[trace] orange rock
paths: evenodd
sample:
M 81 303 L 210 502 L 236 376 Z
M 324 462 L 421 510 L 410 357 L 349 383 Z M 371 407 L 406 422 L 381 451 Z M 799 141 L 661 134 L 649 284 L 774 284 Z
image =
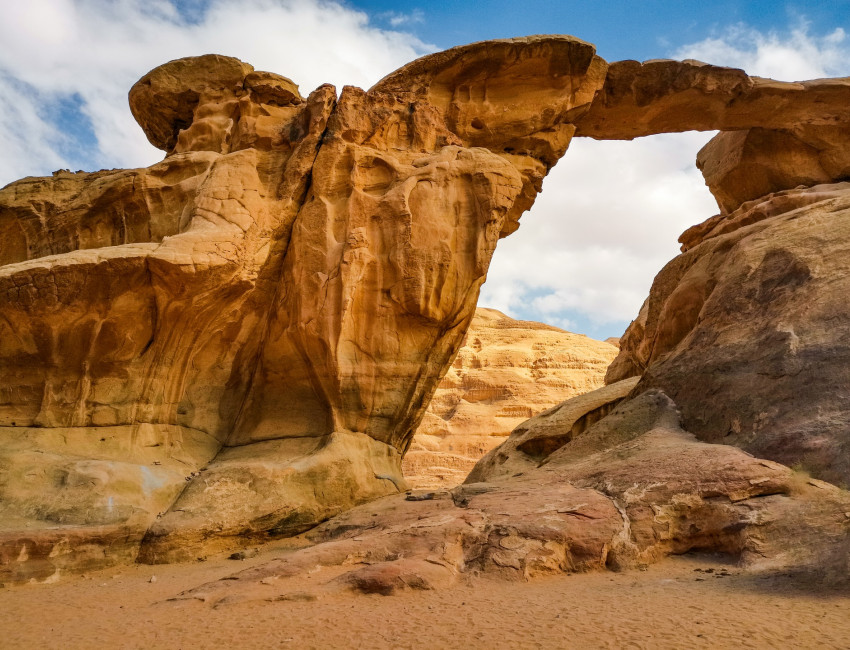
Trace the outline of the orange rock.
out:
M 613 346 L 536 322 L 514 320 L 493 309 L 478 308 L 454 362 L 437 389 L 403 462 L 404 475 L 411 486 L 418 488 L 450 487 L 461 482 L 480 458 L 508 436 L 513 428 L 528 418 L 565 399 L 602 386 L 605 370 L 618 351 Z
M 802 571 L 817 579 L 846 580 L 847 560 L 846 510 L 850 504 L 850 494 L 769 461 L 757 459 L 734 447 L 702 443 L 680 428 L 677 406 L 663 393 L 653 389 L 621 403 L 607 415 L 516 476 L 486 477 L 486 482 L 468 482 L 449 491 L 418 492 L 386 497 L 343 513 L 307 534 L 313 545 L 181 594 L 181 599 L 201 599 L 212 605 L 264 599 L 287 599 L 306 571 L 311 573 L 310 599 L 341 592 L 390 594 L 410 590 L 431 590 L 455 583 L 470 573 L 515 580 L 592 570 L 643 567 L 666 556 L 694 550 L 723 553 L 737 560 L 742 571 Z M 560 405 L 560 412 L 578 412 L 583 395 Z M 550 427 L 570 426 L 556 417 L 547 423 Z M 507 453 L 524 454 L 515 444 Z
M 71 504 L 59 514 L 44 506 L 62 482 L 37 471 L 38 456 L 7 452 L 7 473 L 36 478 L 2 485 L 3 517 L 91 527 L 93 541 L 107 522 L 147 533 L 140 556 L 148 562 L 192 558 L 256 538 L 294 534 L 352 505 L 405 487 L 399 462 L 466 331 L 496 243 L 530 205 L 546 172 L 566 148 L 573 130 L 558 115 L 590 101 L 606 67 L 589 44 L 567 37 L 536 37 L 461 48 L 408 65 L 370 90 L 322 86 L 303 100 L 291 81 L 218 54 L 172 61 L 146 74 L 130 91 L 130 106 L 152 143 L 166 150 L 166 160 L 150 168 L 25 180 L 0 190 L 0 226 L 12 245 L 3 248 L 0 374 L 5 380 L 0 419 L 9 436 L 36 426 L 46 434 L 24 438 L 27 451 L 50 453 L 61 475 L 96 476 L 78 510 Z M 103 443 L 92 447 L 66 435 L 73 427 Z M 185 476 L 170 470 L 177 457 L 185 464 Z M 477 117 L 490 123 L 483 130 L 465 120 Z
M 749 76 L 742 70 L 717 66 L 697 61 L 654 60 L 642 62 L 627 60 L 610 63 L 603 86 L 594 99 L 589 110 L 579 113 L 572 120 L 576 127 L 575 135 L 603 139 L 631 139 L 659 133 L 718 130 L 731 131 L 753 128 L 786 129 L 833 126 L 850 122 L 850 78 L 824 79 L 796 82 L 783 82 Z
M 611 412 L 617 404 L 627 397 L 638 382 L 638 378 L 629 378 L 600 388 L 565 401 L 518 425 L 508 439 L 481 459 L 467 477 L 467 482 L 489 481 L 521 474 L 538 466 L 540 462 L 582 433 L 593 424 Z
M 570 37 L 544 36 L 473 44 L 424 57 L 391 74 L 370 90 L 321 86 L 304 99 L 292 81 L 225 56 L 209 55 L 172 61 L 148 73 L 130 92 L 131 108 L 151 142 L 167 151 L 165 160 L 148 168 L 26 179 L 0 189 L 0 389 L 0 521 L 4 529 L 2 556 L 28 558 L 32 546 L 41 572 L 76 566 L 63 558 L 69 545 L 89 545 L 84 556 L 109 561 L 108 548 L 118 543 L 124 558 L 145 534 L 139 557 L 151 563 L 188 558 L 303 531 L 361 502 L 405 489 L 400 461 L 462 342 L 498 239 L 514 231 L 573 135 L 619 139 L 683 129 L 770 129 L 762 142 L 750 133 L 739 149 L 714 144 L 704 164 L 726 208 L 765 189 L 779 193 L 689 232 L 690 250 L 663 270 L 609 373 L 613 380 L 645 373 L 636 391 L 659 385 L 680 404 L 689 430 L 844 478 L 843 434 L 824 422 L 844 422 L 845 410 L 833 387 L 845 385 L 842 335 L 845 192 L 835 188 L 786 193 L 788 183 L 819 182 L 814 163 L 831 181 L 848 171 L 841 131 L 849 119 L 847 79 L 784 84 L 694 62 L 620 62 L 609 67 L 589 44 Z M 540 519 L 519 504 L 528 490 L 517 491 L 516 513 L 530 532 L 491 543 L 479 561 L 510 570 L 604 565 L 612 530 L 622 533 L 615 507 L 595 488 L 564 487 L 565 474 L 537 495 L 541 509 L 553 494 L 592 499 L 600 527 L 582 528 L 569 518 L 552 533 L 532 531 Z M 575 432 L 571 430 L 522 441 L 531 454 L 549 454 Z M 785 130 L 806 146 L 786 163 L 764 150 L 787 140 Z M 365 581 L 392 582 L 411 573 L 406 567 L 377 572 Z M 767 183 L 736 172 L 752 162 Z M 25 580 L 28 559 L 15 570 Z
M 697 155 L 697 163 L 723 214 L 730 214 L 744 203 L 775 192 L 800 186 L 808 187 L 850 177 L 850 130 L 843 127 L 800 127 L 793 132 L 755 128 L 743 131 L 723 132 L 711 140 Z

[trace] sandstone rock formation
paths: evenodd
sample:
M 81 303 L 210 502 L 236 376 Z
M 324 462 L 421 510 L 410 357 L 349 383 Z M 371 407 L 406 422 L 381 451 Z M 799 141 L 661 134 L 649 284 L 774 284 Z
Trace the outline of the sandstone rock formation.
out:
M 514 320 L 493 309 L 477 308 L 459 353 L 448 372 L 438 386 L 402 464 L 406 481 L 414 488 L 452 487 L 462 482 L 475 464 L 485 453 L 503 441 L 517 425 L 534 415 L 568 398 L 602 386 L 606 369 L 618 352 L 614 346 L 537 322 Z
M 845 127 L 850 119 L 850 81 L 846 78 L 788 82 L 749 76 L 742 70 L 716 66 L 697 61 L 651 60 L 642 63 L 629 60 L 611 63 L 608 67 L 605 82 L 588 109 L 575 117 L 576 135 L 602 139 L 628 139 L 661 133 L 716 130 L 733 131 L 754 128 L 796 131 L 806 131 L 812 127 Z
M 522 423 L 514 429 L 508 439 L 481 459 L 469 474 L 466 482 L 476 482 L 516 476 L 539 465 L 541 461 L 575 438 L 597 421 L 602 419 L 621 401 L 628 396 L 637 383 L 637 378 L 629 378 L 563 402 Z
M 685 428 L 706 441 L 736 445 L 756 455 L 801 468 L 824 480 L 850 486 L 850 437 L 847 433 L 848 408 L 850 317 L 846 297 L 850 281 L 847 221 L 850 217 L 850 182 L 785 191 L 745 204 L 728 216 L 716 218 L 684 235 L 688 249 L 659 272 L 641 313 L 624 335 L 620 354 L 610 368 L 605 381 L 614 382 L 630 376 L 641 375 L 638 391 L 654 387 L 663 389 L 681 407 Z
M 827 126 L 799 127 L 793 130 L 774 130 L 758 128 L 720 133 L 698 153 L 697 163 L 723 214 L 730 214 L 744 203 L 775 192 L 800 186 L 810 186 L 850 178 L 850 127 L 831 125 Z
M 152 143 L 166 151 L 165 160 L 146 169 L 67 174 L 15 182 L 0 191 L 0 556 L 4 578 L 55 577 L 60 572 L 136 556 L 149 563 L 186 559 L 305 530 L 361 502 L 405 489 L 399 466 L 433 393 L 464 338 L 497 240 L 513 232 L 573 135 L 617 139 L 692 128 L 747 132 L 721 136 L 700 155 L 700 163 L 724 213 L 685 234 L 686 252 L 662 271 L 640 316 L 625 335 L 609 381 L 642 376 L 626 405 L 659 388 L 681 408 L 685 429 L 710 442 L 730 442 L 836 481 L 847 479 L 847 436 L 844 218 L 848 213 L 845 146 L 850 87 L 848 79 L 784 84 L 694 62 L 605 63 L 586 42 L 554 35 L 478 43 L 423 57 L 388 76 L 371 89 L 320 87 L 304 98 L 292 81 L 227 57 L 208 55 L 166 63 L 142 78 L 129 93 L 132 111 Z M 601 567 L 614 547 L 614 557 L 641 557 L 692 546 L 743 550 L 755 543 L 746 531 L 774 524 L 791 534 L 801 507 L 824 515 L 814 523 L 831 540 L 842 492 L 817 500 L 809 488 L 790 501 L 792 474 L 727 447 L 697 443 L 675 426 L 651 427 L 632 448 L 619 445 L 611 489 L 604 486 L 606 455 L 554 463 L 573 443 L 591 432 L 569 410 L 557 409 L 567 430 L 523 438 L 512 453 L 537 455 L 537 466 L 482 493 L 475 534 L 450 551 L 523 573 L 531 556 L 547 567 Z M 680 513 L 664 534 L 647 521 L 640 539 L 627 539 L 626 526 L 658 507 Z M 554 523 L 551 531 L 522 503 L 534 500 Z M 617 503 L 634 495 L 639 512 L 623 515 Z M 437 518 L 453 531 L 456 505 Z M 525 519 L 522 534 L 510 532 L 511 519 Z M 775 195 L 737 206 L 765 190 Z M 407 535 L 412 518 L 391 534 Z M 687 473 L 705 456 L 704 472 Z M 656 470 L 669 487 L 654 486 Z
M 679 414 L 670 398 L 653 389 L 617 406 L 612 412 L 519 476 L 500 478 L 483 469 L 477 478 L 487 482 L 469 482 L 452 490 L 387 497 L 344 513 L 308 533 L 313 545 L 254 568 L 185 592 L 180 598 L 202 600 L 212 606 L 238 603 L 260 598 L 285 600 L 294 597 L 291 579 L 310 570 L 312 589 L 298 597 L 313 598 L 339 591 L 388 594 L 406 590 L 427 590 L 450 584 L 467 575 L 485 574 L 513 580 L 595 569 L 643 566 L 667 554 L 709 549 L 734 555 L 747 570 L 804 571 L 827 581 L 843 577 L 850 568 L 847 541 L 849 493 L 794 472 L 780 464 L 757 459 L 731 446 L 700 443 L 679 427 Z M 584 396 L 565 402 L 561 409 L 580 411 L 572 402 L 583 401 Z M 537 426 L 545 425 L 545 416 L 537 417 Z
M 5 551 L 57 569 L 85 566 L 81 553 L 64 553 L 84 526 L 95 557 L 119 534 L 131 549 L 145 535 L 139 557 L 148 562 L 190 559 L 230 546 L 299 532 L 359 502 L 404 488 L 399 464 L 433 392 L 464 337 L 498 237 L 516 230 L 518 217 L 531 204 L 547 171 L 564 152 L 575 127 L 563 121 L 563 113 L 591 101 L 607 67 L 590 45 L 569 37 L 534 37 L 465 47 L 426 57 L 392 74 L 370 91 L 322 86 L 304 99 L 291 81 L 226 57 L 211 55 L 170 62 L 143 77 L 129 93 L 132 111 L 152 143 L 168 153 L 164 161 L 147 169 L 26 179 L 2 189 L 0 225 L 11 244 L 3 247 L 0 371 L 4 384 L 0 415 L 4 438 L 24 448 L 5 453 L 0 480 L 9 541 Z M 28 525 L 49 528 L 52 542 L 29 540 Z M 69 499 L 68 484 L 87 494 L 82 502 Z

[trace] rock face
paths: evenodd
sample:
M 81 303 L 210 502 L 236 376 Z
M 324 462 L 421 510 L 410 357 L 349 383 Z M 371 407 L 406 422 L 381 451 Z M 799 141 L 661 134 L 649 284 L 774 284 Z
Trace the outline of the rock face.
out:
M 597 421 L 602 419 L 621 401 L 626 398 L 637 383 L 637 378 L 629 378 L 563 402 L 522 423 L 514 429 L 508 439 L 481 459 L 469 474 L 466 482 L 475 482 L 515 476 L 535 467 L 544 459 L 575 438 Z
M 614 346 L 537 322 L 514 320 L 493 309 L 478 308 L 458 354 L 448 372 L 438 386 L 403 462 L 404 478 L 415 488 L 451 487 L 462 482 L 475 464 L 486 452 L 502 442 L 516 426 L 528 418 L 565 399 L 603 386 L 606 369 L 618 352 Z
M 112 544 L 111 536 L 122 534 L 131 548 L 144 535 L 139 558 L 151 562 L 190 559 L 233 545 L 299 532 L 348 507 L 404 487 L 399 462 L 467 329 L 497 240 L 516 229 L 519 215 L 530 206 L 547 171 L 565 151 L 574 128 L 560 116 L 591 101 L 607 67 L 590 45 L 568 37 L 534 37 L 460 48 L 424 58 L 390 75 L 370 91 L 322 86 L 304 99 L 290 80 L 227 57 L 209 55 L 166 63 L 141 79 L 129 93 L 132 111 L 153 144 L 167 151 L 166 159 L 152 168 L 26 179 L 0 192 L 0 228 L 5 234 L 0 281 L 4 285 L 0 339 L 2 461 L 0 491 L 10 541 L 6 551 L 58 570 L 84 566 L 79 553 L 64 553 L 81 527 L 88 527 L 91 548 Z M 25 541 L 27 524 L 47 527 L 58 541 L 52 545 Z M 67 485 L 78 486 L 87 499 L 71 500 Z
M 643 566 L 669 554 L 696 550 L 722 552 L 738 558 L 741 566 L 750 571 L 804 571 L 825 580 L 847 579 L 848 561 L 847 511 L 850 494 L 773 462 L 757 459 L 732 446 L 701 443 L 681 429 L 675 404 L 662 392 L 652 389 L 619 404 L 608 415 L 526 469 L 521 476 L 499 477 L 481 466 L 475 480 L 448 491 L 392 496 L 355 508 L 319 526 L 307 535 L 315 545 L 182 594 L 181 598 L 202 600 L 212 606 L 243 602 L 258 598 L 287 599 L 294 589 L 290 578 L 311 572 L 312 589 L 299 597 L 314 598 L 338 591 L 387 594 L 408 590 L 429 590 L 450 584 L 471 573 L 515 580 L 603 568 L 618 569 Z M 534 427 L 561 428 L 564 419 L 554 412 L 547 424 L 545 416 L 536 417 Z M 560 409 L 578 413 L 586 395 L 564 403 Z M 611 396 L 593 398 L 594 403 L 609 401 Z
M 842 179 L 850 179 L 850 128 L 843 126 L 800 127 L 794 130 L 773 130 L 758 128 L 720 133 L 698 153 L 697 164 L 724 215 L 733 212 L 744 203 L 775 192 L 799 186 L 810 186 Z
M 602 139 L 631 139 L 660 133 L 710 130 L 735 131 L 753 128 L 782 129 L 798 132 L 829 127 L 835 129 L 850 122 L 850 82 L 847 78 L 786 82 L 749 76 L 742 70 L 715 66 L 697 61 L 651 60 L 642 63 L 629 60 L 610 63 L 603 87 L 597 94 L 589 110 L 575 117 L 576 135 Z
M 152 143 L 166 151 L 165 160 L 146 169 L 70 174 L 18 181 L 0 190 L 0 554 L 4 578 L 48 577 L 125 557 L 157 562 L 197 558 L 219 550 L 301 532 L 358 503 L 405 489 L 399 466 L 431 398 L 464 338 L 497 240 L 513 232 L 572 137 L 622 138 L 694 128 L 748 131 L 745 136 L 723 135 L 699 159 L 725 213 L 686 233 L 687 251 L 663 270 L 641 315 L 625 335 L 610 380 L 643 375 L 632 395 L 660 388 L 681 407 L 685 428 L 705 440 L 729 442 L 842 481 L 847 476 L 844 251 L 845 186 L 792 190 L 790 185 L 840 181 L 846 173 L 847 79 L 784 84 L 694 62 L 605 63 L 590 45 L 570 37 L 548 36 L 478 43 L 427 56 L 394 72 L 370 89 L 320 87 L 304 98 L 291 80 L 212 54 L 170 62 L 145 75 L 130 91 L 131 109 Z M 530 473 L 553 491 L 591 506 L 590 516 L 568 514 L 549 536 L 527 515 L 528 533 L 500 540 L 499 549 L 523 549 L 559 566 L 599 566 L 624 533 L 621 513 L 599 490 L 602 460 L 592 467 L 571 465 L 547 484 L 541 466 Z M 710 490 L 731 503 L 781 490 L 789 471 L 769 466 L 769 477 L 741 452 L 699 445 L 678 430 L 658 435 L 649 430 L 617 485 L 649 479 L 646 468 L 670 464 L 686 442 L 692 457 L 713 453 L 740 470 Z M 568 431 L 522 441 L 516 452 L 557 456 L 572 443 L 578 418 Z M 741 510 L 726 505 L 710 517 L 713 540 L 742 525 Z M 664 491 L 646 507 L 663 508 L 699 488 L 683 473 L 686 488 Z M 501 536 L 482 513 L 473 548 Z M 805 145 L 783 155 L 765 155 L 761 147 L 786 147 L 788 133 Z M 485 551 L 498 567 L 515 567 L 515 555 Z M 582 543 L 577 520 L 601 521 Z M 778 194 L 735 207 L 766 188 Z M 482 501 L 508 502 L 511 487 Z M 633 552 L 652 555 L 657 544 L 649 541 Z M 706 535 L 681 532 L 699 546 Z
M 817 477 L 850 486 L 850 441 L 845 424 L 850 416 L 850 373 L 850 318 L 846 298 L 850 283 L 848 224 L 850 220 L 850 184 L 842 183 L 786 191 L 742 205 L 738 210 L 686 233 L 687 250 L 660 271 L 638 319 L 631 324 L 622 340 L 621 353 L 609 369 L 606 381 L 613 382 L 629 376 L 642 376 L 638 389 L 662 388 L 681 408 L 685 427 L 703 440 L 737 445 L 754 454 L 805 469 Z

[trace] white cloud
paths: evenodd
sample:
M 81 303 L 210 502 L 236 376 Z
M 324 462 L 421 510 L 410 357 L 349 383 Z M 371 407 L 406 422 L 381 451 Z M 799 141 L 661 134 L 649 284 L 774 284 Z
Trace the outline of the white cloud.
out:
M 367 15 L 335 2 L 316 0 L 212 0 L 195 21 L 187 21 L 169 0 L 29 0 L 4 7 L 0 30 L 0 108 L 6 109 L 0 119 L 0 146 L 6 145 L 0 171 L 0 186 L 25 174 L 45 174 L 58 167 L 74 163 L 61 153 L 63 142 L 49 116 L 51 106 L 75 93 L 82 100 L 82 113 L 89 119 L 97 141 L 97 151 L 90 157 L 103 166 L 130 167 L 150 164 L 163 155 L 151 147 L 129 112 L 126 96 L 131 85 L 148 70 L 170 59 L 212 52 L 235 56 L 257 67 L 290 76 L 305 94 L 324 82 L 368 87 L 392 70 L 432 49 L 405 33 L 373 27 Z
M 850 40 L 844 30 L 839 28 L 823 36 L 812 35 L 806 22 L 802 19 L 800 24 L 784 34 L 774 32 L 764 33 L 744 25 L 735 25 L 702 41 L 681 47 L 672 54 L 674 58 L 692 58 L 715 64 L 741 68 L 754 75 L 789 81 L 803 80 L 831 76 L 842 76 L 850 74 Z
M 378 15 L 377 18 L 385 20 L 394 28 L 406 25 L 422 23 L 424 22 L 424 14 L 420 9 L 416 9 L 409 13 L 405 13 L 390 11 Z
M 38 173 L 46 167 L 53 169 L 63 166 L 64 160 L 57 150 L 64 138 L 54 125 L 40 118 L 37 112 L 39 104 L 39 95 L 37 91 L 0 70 L 0 156 L 0 187 L 21 175 Z
M 633 141 L 574 139 L 567 154 L 544 181 L 544 189 L 531 211 L 522 217 L 519 231 L 499 243 L 480 302 L 518 316 L 553 322 L 561 318 L 576 322 L 577 316 L 598 326 L 608 325 L 612 336 L 620 333 L 625 323 L 636 315 L 656 272 L 678 252 L 677 236 L 688 227 L 716 213 L 716 206 L 694 164 L 696 151 L 711 137 L 710 133 L 666 134 Z
M 619 335 L 630 320 L 636 316 L 656 273 L 678 252 L 677 237 L 684 230 L 716 213 L 716 206 L 694 164 L 696 153 L 712 134 L 665 134 L 628 142 L 601 142 L 575 139 L 565 157 L 544 181 L 544 191 L 531 211 L 522 218 L 520 231 L 499 244 L 480 302 L 515 316 L 552 322 L 567 319 L 602 336 Z M 784 34 L 762 32 L 737 24 L 704 40 L 678 48 L 670 58 L 692 58 L 716 64 L 743 68 L 750 74 L 788 80 L 850 75 L 850 38 L 839 28 L 823 36 L 811 35 L 804 21 Z

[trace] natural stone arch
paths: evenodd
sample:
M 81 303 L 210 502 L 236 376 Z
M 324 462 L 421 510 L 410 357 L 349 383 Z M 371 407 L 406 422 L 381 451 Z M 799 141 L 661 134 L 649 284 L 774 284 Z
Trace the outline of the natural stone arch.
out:
M 171 62 L 149 73 L 130 91 L 131 109 L 152 142 L 168 151 L 164 161 L 147 169 L 26 179 L 0 191 L 0 231 L 16 234 L 0 273 L 4 294 L 0 375 L 7 377 L 8 396 L 0 411 L 6 436 L 21 436 L 23 450 L 49 451 L 56 473 L 73 474 L 100 487 L 65 491 L 60 502 L 45 503 L 45 484 L 5 495 L 6 508 L 39 519 L 110 527 L 91 532 L 97 540 L 121 538 L 130 550 L 142 542 L 142 559 L 153 562 L 184 559 L 273 536 L 297 533 L 353 504 L 402 489 L 399 461 L 441 376 L 461 343 L 497 240 L 513 231 L 573 135 L 619 138 L 690 129 L 830 129 L 847 118 L 847 81 L 782 84 L 695 62 L 605 63 L 586 42 L 556 35 L 479 43 L 424 57 L 390 75 L 370 90 L 322 86 L 304 99 L 290 80 L 214 54 Z M 153 494 L 146 479 L 118 485 L 116 466 L 155 476 Z M 16 450 L 5 460 L 18 474 L 27 472 L 27 456 Z M 105 218 L 121 235 L 100 236 L 106 204 L 111 211 Z M 84 451 L 95 465 L 80 464 L 72 455 Z M 785 176 L 772 174 L 771 183 L 782 186 Z M 96 427 L 102 446 L 87 438 Z M 83 517 L 74 500 L 87 504 Z

